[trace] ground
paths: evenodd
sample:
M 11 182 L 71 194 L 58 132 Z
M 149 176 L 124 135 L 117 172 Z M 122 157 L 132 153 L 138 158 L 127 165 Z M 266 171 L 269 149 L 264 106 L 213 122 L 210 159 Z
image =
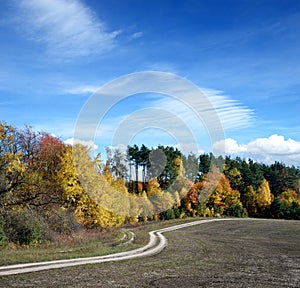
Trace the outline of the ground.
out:
M 236 220 L 232 221 L 213 222 L 165 233 L 168 240 L 168 247 L 161 253 L 152 257 L 135 259 L 133 260 L 75 267 L 57 270 L 52 270 L 0 278 L 0 287 L 218 287 L 299 287 L 300 279 L 300 247 L 299 243 L 300 235 L 300 221 L 262 220 Z

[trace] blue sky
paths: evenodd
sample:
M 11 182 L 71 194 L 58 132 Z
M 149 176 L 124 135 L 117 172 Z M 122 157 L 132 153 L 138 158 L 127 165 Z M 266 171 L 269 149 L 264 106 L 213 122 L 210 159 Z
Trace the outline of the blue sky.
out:
M 219 0 L 205 1 L 197 0 L 165 1 L 109 0 L 102 1 L 74 0 L 1 0 L 0 8 L 0 119 L 20 128 L 28 123 L 38 130 L 44 130 L 70 142 L 74 135 L 74 128 L 81 110 L 96 90 L 106 83 L 122 76 L 141 71 L 160 71 L 175 74 L 199 86 L 211 102 L 218 114 L 223 128 L 224 138 L 213 144 L 209 129 L 190 110 L 174 98 L 159 94 L 143 93 L 126 98 L 112 107 L 99 125 L 93 139 L 79 139 L 96 143 L 100 151 L 112 144 L 144 143 L 150 146 L 161 144 L 178 146 L 185 151 L 196 150 L 186 137 L 186 141 L 178 140 L 185 137 L 184 130 L 189 129 L 195 138 L 198 152 L 211 151 L 236 155 L 270 163 L 276 160 L 300 167 L 300 0 Z M 133 133 L 129 143 L 114 143 L 113 138 L 118 128 Z M 99 106 L 107 100 L 99 96 Z M 132 121 L 133 114 L 139 125 Z

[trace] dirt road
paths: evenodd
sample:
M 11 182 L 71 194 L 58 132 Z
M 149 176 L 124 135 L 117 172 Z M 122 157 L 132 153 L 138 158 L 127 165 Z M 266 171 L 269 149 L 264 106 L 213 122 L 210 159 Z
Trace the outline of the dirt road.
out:
M 195 221 L 178 225 L 173 226 L 149 232 L 150 239 L 147 245 L 143 247 L 130 251 L 112 254 L 103 256 L 71 259 L 59 260 L 43 262 L 32 263 L 4 266 L 0 267 L 0 276 L 12 275 L 40 271 L 45 270 L 62 268 L 81 265 L 92 264 L 96 264 L 106 262 L 115 261 L 126 260 L 134 258 L 151 256 L 161 252 L 167 245 L 167 239 L 162 233 L 180 229 L 209 222 L 235 220 L 230 218 L 224 219 L 211 219 Z

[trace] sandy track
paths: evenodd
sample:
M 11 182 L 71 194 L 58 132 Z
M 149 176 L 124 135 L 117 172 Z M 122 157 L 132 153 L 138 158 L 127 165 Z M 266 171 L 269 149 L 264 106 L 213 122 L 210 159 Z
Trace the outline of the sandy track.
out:
M 123 252 L 102 256 L 91 257 L 70 259 L 60 260 L 41 262 L 4 266 L 0 267 L 0 276 L 10 275 L 34 272 L 39 271 L 45 270 L 62 268 L 81 265 L 102 263 L 111 261 L 115 261 L 126 260 L 134 258 L 151 256 L 161 252 L 167 245 L 167 239 L 162 233 L 184 228 L 209 222 L 221 221 L 230 220 L 235 220 L 230 218 L 223 219 L 211 219 L 195 221 L 177 225 L 149 232 L 150 238 L 148 244 L 143 247 L 134 250 Z

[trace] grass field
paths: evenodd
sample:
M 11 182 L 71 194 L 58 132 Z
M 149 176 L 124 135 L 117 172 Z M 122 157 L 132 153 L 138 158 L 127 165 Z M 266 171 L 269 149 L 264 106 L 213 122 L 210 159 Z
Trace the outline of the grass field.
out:
M 299 287 L 300 279 L 300 222 L 294 221 L 264 220 L 247 220 L 240 220 L 208 223 L 179 230 L 165 233 L 169 246 L 161 253 L 151 257 L 125 261 L 75 267 L 57 270 L 52 270 L 0 278 L 0 287 Z M 132 229 L 136 236 L 135 244 L 129 244 L 135 247 L 144 244 L 148 241 L 147 231 L 156 229 L 171 225 L 178 224 L 178 221 L 166 221 L 139 226 Z

